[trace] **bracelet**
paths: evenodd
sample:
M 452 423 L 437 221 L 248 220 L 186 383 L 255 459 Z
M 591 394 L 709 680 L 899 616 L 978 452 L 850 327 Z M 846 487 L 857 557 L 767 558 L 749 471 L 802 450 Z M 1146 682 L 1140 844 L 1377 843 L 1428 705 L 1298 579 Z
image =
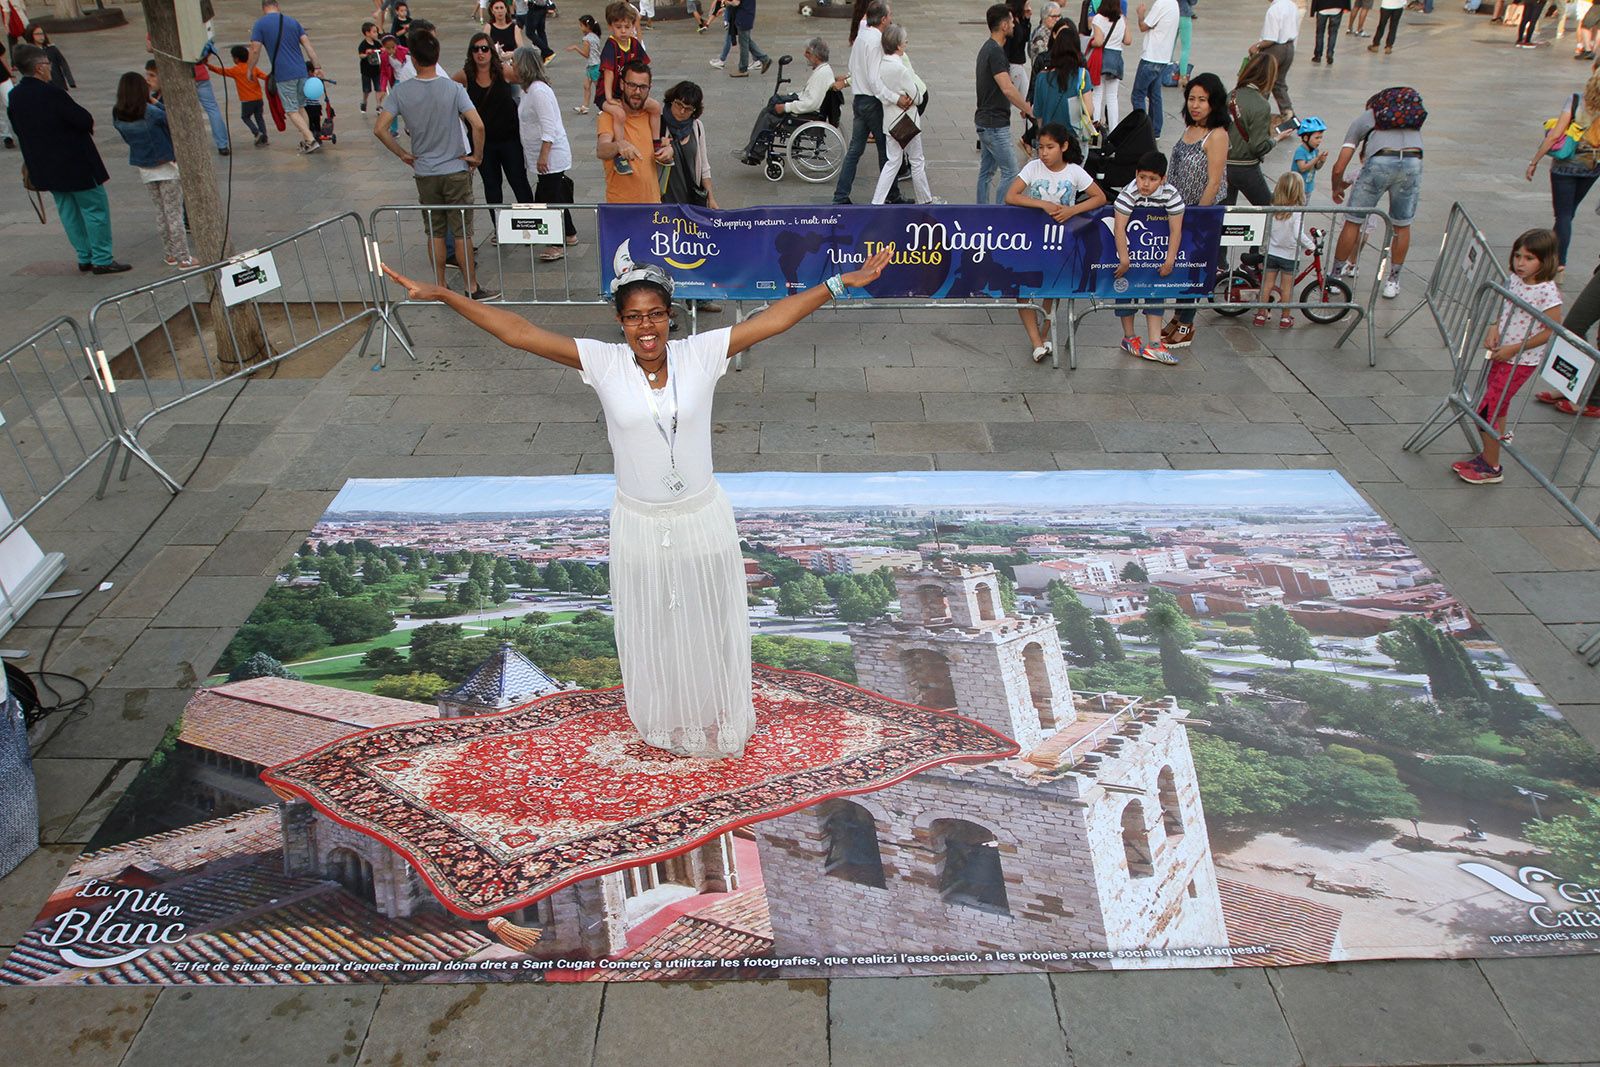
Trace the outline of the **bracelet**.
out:
M 845 298 L 845 291 L 846 287 L 842 280 L 842 275 L 836 274 L 826 279 L 824 283 L 831 294 L 831 298 L 836 300 Z

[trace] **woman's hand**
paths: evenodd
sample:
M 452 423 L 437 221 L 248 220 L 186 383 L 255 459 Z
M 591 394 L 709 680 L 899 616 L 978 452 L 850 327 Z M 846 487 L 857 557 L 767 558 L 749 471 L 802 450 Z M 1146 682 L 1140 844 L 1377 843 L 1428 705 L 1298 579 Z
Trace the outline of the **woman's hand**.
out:
M 1530 182 L 1534 180 L 1538 164 L 1538 160 L 1534 160 L 1528 164 L 1525 174 L 1526 180 Z
M 390 279 L 406 290 L 408 299 L 422 301 L 437 301 L 446 290 L 435 284 L 420 283 L 400 274 L 388 265 L 383 265 L 382 270 Z
M 853 288 L 864 288 L 879 278 L 883 270 L 890 262 L 895 251 L 892 244 L 884 247 L 866 260 L 862 267 L 855 271 L 841 275 L 841 281 L 846 285 Z

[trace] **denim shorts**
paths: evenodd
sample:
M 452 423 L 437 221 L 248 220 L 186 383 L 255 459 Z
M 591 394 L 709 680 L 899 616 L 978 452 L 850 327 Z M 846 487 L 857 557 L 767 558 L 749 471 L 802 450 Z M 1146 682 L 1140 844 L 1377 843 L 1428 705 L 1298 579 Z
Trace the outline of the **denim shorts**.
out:
M 1385 192 L 1389 195 L 1388 213 L 1395 226 L 1409 226 L 1415 217 L 1420 197 L 1423 159 L 1419 157 L 1401 157 L 1376 155 L 1367 159 L 1351 190 L 1348 206 L 1357 209 L 1374 209 Z
M 277 81 L 276 85 L 282 107 L 287 114 L 302 110 L 304 106 L 304 88 L 306 77 L 282 80 Z
M 1293 273 L 1296 268 L 1296 259 L 1283 257 L 1267 253 L 1264 258 L 1264 267 L 1268 270 Z

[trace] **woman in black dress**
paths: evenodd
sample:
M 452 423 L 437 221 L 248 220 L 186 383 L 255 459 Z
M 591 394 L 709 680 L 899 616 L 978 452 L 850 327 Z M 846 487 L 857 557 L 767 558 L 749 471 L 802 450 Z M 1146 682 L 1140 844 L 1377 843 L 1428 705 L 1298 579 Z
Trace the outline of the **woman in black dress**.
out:
M 472 35 L 464 68 L 451 77 L 466 87 L 469 97 L 483 122 L 485 130 L 482 160 L 478 169 L 483 182 L 486 203 L 504 203 L 502 179 L 510 184 L 516 203 L 534 203 L 534 198 L 525 167 L 519 129 L 517 90 L 505 79 L 503 58 L 495 53 L 495 45 L 487 32 Z

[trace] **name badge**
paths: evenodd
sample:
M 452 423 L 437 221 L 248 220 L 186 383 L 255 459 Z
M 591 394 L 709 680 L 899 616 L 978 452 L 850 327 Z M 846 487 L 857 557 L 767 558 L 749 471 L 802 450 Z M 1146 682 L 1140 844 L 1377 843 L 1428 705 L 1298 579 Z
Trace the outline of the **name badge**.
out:
M 675 496 L 683 493 L 687 489 L 687 484 L 679 475 L 675 468 L 662 477 L 662 482 L 668 492 Z

